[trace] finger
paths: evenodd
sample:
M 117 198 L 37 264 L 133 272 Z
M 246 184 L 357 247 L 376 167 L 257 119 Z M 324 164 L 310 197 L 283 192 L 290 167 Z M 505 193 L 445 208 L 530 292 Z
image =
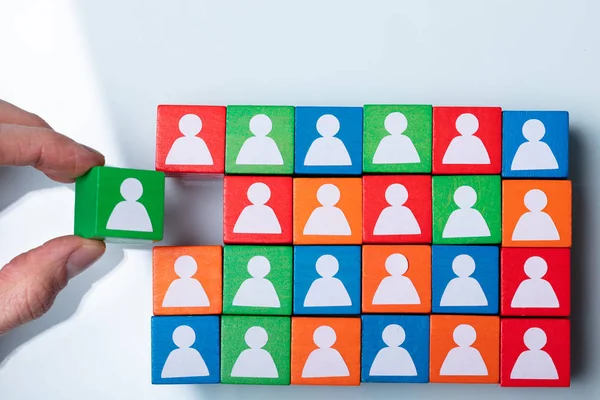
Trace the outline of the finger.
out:
M 98 152 L 50 129 L 7 124 L 0 124 L 0 165 L 12 165 L 19 166 L 30 165 L 43 172 L 52 179 L 61 182 L 72 182 L 93 167 L 99 165 L 104 165 L 104 156 Z
M 52 306 L 57 294 L 67 285 L 68 280 L 80 273 L 96 261 L 106 251 L 104 242 L 86 239 L 76 236 L 66 236 L 51 240 L 40 247 L 34 249 L 15 258 L 0 271 L 0 335 L 18 326 L 41 316 Z
M 44 128 L 51 128 L 47 122 L 35 114 L 26 111 L 12 104 L 2 100 L 0 100 L 0 123 L 20 125 Z

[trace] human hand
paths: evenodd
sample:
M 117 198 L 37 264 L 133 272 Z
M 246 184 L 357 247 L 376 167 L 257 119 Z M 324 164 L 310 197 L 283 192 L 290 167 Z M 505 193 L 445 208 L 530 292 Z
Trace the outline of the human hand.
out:
M 0 335 L 18 326 L 41 316 L 51 307 L 57 294 L 67 285 L 69 279 L 81 272 L 96 261 L 106 251 L 104 242 L 86 239 L 71 235 L 52 239 L 41 246 L 16 257 L 0 270 Z M 63 183 L 72 183 L 79 176 L 84 174 L 94 166 L 105 164 L 104 156 L 94 150 L 84 146 L 54 131 L 44 120 L 9 103 L 0 100 L 0 165 L 23 166 L 32 166 L 45 174 L 52 180 Z

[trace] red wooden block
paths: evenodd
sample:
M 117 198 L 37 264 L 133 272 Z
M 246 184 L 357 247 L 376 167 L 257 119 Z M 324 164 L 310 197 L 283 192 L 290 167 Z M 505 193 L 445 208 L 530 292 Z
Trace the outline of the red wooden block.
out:
M 384 176 L 363 176 L 363 242 L 368 243 L 431 243 L 432 237 L 432 206 L 431 175 L 388 175 Z
M 292 244 L 292 177 L 238 176 L 225 176 L 224 181 L 224 242 L 230 244 Z
M 226 115 L 226 106 L 166 105 L 159 105 L 157 112 L 156 152 L 155 165 L 157 171 L 162 171 L 169 175 L 205 174 L 220 175 L 224 174 Z
M 502 120 L 502 111 L 500 107 L 433 107 L 433 161 L 432 170 L 433 174 L 500 174 L 501 170 Z
M 524 387 L 570 387 L 570 321 L 566 319 L 518 319 L 509 318 L 501 320 L 501 386 Z
M 569 316 L 570 312 L 570 249 L 566 248 L 501 248 L 501 315 L 506 316 Z

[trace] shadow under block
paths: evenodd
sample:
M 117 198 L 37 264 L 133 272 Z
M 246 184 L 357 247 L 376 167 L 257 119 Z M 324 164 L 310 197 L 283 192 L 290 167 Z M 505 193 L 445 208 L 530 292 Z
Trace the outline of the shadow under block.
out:
M 223 274 L 223 314 L 263 315 L 292 315 L 292 275 L 293 269 L 292 256 L 293 250 L 291 246 L 242 246 L 226 245 L 223 250 L 224 265 Z
M 290 384 L 290 353 L 291 321 L 290 317 L 236 316 L 226 316 L 221 317 L 221 383 L 230 384 L 286 385 Z
M 226 107 L 222 106 L 194 105 L 158 105 L 157 112 L 156 150 L 155 166 L 157 171 L 162 171 L 169 175 L 180 176 L 223 175 L 224 170 Z
M 500 385 L 504 387 L 570 387 L 570 346 L 570 321 L 566 319 L 551 319 L 503 318 L 501 322 L 501 376 Z
M 502 173 L 503 177 L 512 178 L 567 178 L 569 171 L 569 114 L 565 111 L 503 111 L 503 160 Z
M 501 240 L 501 180 L 499 175 L 464 175 L 460 176 L 434 176 L 432 184 L 433 210 L 433 244 L 499 244 Z
M 429 382 L 429 334 L 430 329 L 429 316 L 421 315 L 415 316 L 393 315 L 362 315 L 362 329 L 361 382 L 399 382 L 425 383 Z
M 363 173 L 420 173 L 427 174 L 431 173 L 432 155 L 432 105 L 365 105 L 363 109 L 364 116 L 363 135 Z
M 188 315 L 221 314 L 222 310 L 222 251 L 220 246 L 155 246 L 152 251 L 153 269 L 153 309 L 154 315 Z
M 220 345 L 219 316 L 160 316 L 151 318 L 151 344 L 152 384 L 204 384 L 220 382 Z
M 225 171 L 229 174 L 246 174 L 263 175 L 267 174 L 280 175 L 292 175 L 294 171 L 294 106 L 248 106 L 227 106 L 226 153 Z
M 292 325 L 291 384 L 297 385 L 359 386 L 361 371 L 361 318 L 292 317 Z
M 76 179 L 75 194 L 75 212 L 74 233 L 85 238 L 99 239 L 116 242 L 126 242 L 130 243 L 156 241 L 161 241 L 163 236 L 165 185 L 165 176 L 163 172 L 107 167 L 94 167 L 86 174 Z
M 424 245 L 363 245 L 362 250 L 362 313 L 370 313 L 391 314 L 418 313 L 427 314 L 431 312 L 431 247 Z

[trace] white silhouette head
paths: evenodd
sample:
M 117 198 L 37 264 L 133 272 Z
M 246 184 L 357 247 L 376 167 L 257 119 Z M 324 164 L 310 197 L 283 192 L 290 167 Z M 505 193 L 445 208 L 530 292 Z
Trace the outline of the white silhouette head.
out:
M 195 136 L 201 132 L 203 124 L 200 117 L 194 114 L 185 114 L 179 121 L 179 129 L 182 134 L 187 137 L 191 137 Z
M 387 132 L 393 136 L 397 135 L 399 136 L 403 134 L 407 128 L 408 124 L 407 120 L 404 114 L 400 112 L 392 112 L 385 118 L 384 125 Z
M 548 267 L 546 261 L 542 258 L 538 256 L 532 256 L 525 261 L 524 267 L 524 271 L 527 276 L 531 279 L 540 279 L 547 273 Z
M 535 119 L 530 119 L 523 124 L 522 129 L 522 133 L 527 141 L 532 142 L 537 142 L 541 140 L 545 134 L 545 127 L 542 121 Z
M 179 348 L 187 348 L 191 347 L 194 343 L 196 338 L 195 331 L 190 327 L 186 325 L 181 325 L 174 330 L 172 336 L 173 343 Z
M 523 336 L 523 340 L 526 347 L 530 350 L 540 350 L 546 345 L 547 341 L 547 337 L 545 333 L 542 329 L 535 327 L 528 329 Z
M 537 189 L 532 189 L 525 194 L 524 198 L 524 202 L 525 206 L 529 211 L 534 212 L 540 212 L 546 207 L 547 203 L 547 197 L 545 193 L 541 190 Z
M 398 253 L 394 253 L 387 257 L 385 264 L 386 271 L 392 276 L 402 276 L 407 272 L 408 268 L 408 261 L 406 257 L 402 254 Z
M 460 347 L 469 347 L 475 342 L 477 335 L 475 329 L 471 325 L 465 324 L 461 324 L 454 329 L 453 335 L 453 339 L 456 344 Z
M 332 255 L 326 254 L 318 258 L 316 262 L 316 270 L 319 275 L 324 278 L 330 278 L 334 276 L 338 272 L 339 268 L 339 263 L 337 259 Z
M 456 190 L 453 197 L 455 202 L 460 209 L 469 209 L 473 207 L 477 200 L 477 192 L 471 187 L 466 185 L 458 188 Z
M 479 128 L 479 123 L 477 118 L 475 115 L 468 113 L 464 113 L 459 116 L 456 120 L 456 125 L 455 123 L 456 128 L 460 135 L 465 136 L 471 136 L 475 134 Z
M 259 349 L 265 346 L 268 341 L 268 334 L 264 328 L 257 326 L 253 326 L 246 331 L 244 339 L 248 347 L 252 349 Z
M 394 324 L 390 324 L 383 329 L 382 335 L 382 339 L 388 347 L 398 347 L 404 343 L 406 337 L 404 329 L 400 325 Z
M 455 257 L 452 263 L 452 269 L 455 274 L 456 275 L 461 278 L 469 277 L 475 270 L 475 262 L 472 257 L 466 254 L 462 254 Z
M 254 205 L 263 205 L 269 200 L 271 196 L 271 192 L 269 187 L 265 184 L 261 182 L 254 183 L 248 188 L 247 195 L 248 200 Z
M 143 187 L 141 183 L 138 179 L 134 178 L 126 178 L 122 183 L 120 187 L 120 192 L 123 198 L 127 201 L 135 202 L 142 196 L 143 192 Z
M 265 137 L 271 132 L 272 128 L 272 121 L 267 115 L 263 114 L 258 114 L 251 118 L 249 124 L 249 128 L 251 132 L 254 136 L 261 137 Z
M 316 125 L 317 132 L 324 137 L 332 137 L 336 135 L 339 131 L 340 127 L 340 123 L 337 117 L 333 115 L 329 114 L 325 114 L 318 119 Z
M 390 205 L 395 206 L 401 206 L 407 201 L 408 197 L 408 192 L 404 185 L 398 183 L 394 183 L 389 186 L 386 190 L 385 195 L 386 200 Z
M 247 269 L 250 275 L 254 278 L 264 278 L 270 271 L 270 262 L 266 257 L 262 256 L 253 256 L 249 261 L 247 265 Z
M 321 348 L 331 348 L 336 341 L 337 337 L 334 329 L 328 326 L 320 326 L 314 331 L 313 336 L 313 340 L 317 347 Z
M 323 184 L 317 191 L 317 200 L 322 206 L 329 207 L 335 206 L 340 199 L 340 192 L 338 188 L 333 184 Z
M 174 266 L 174 270 L 177 276 L 184 279 L 191 278 L 197 271 L 198 266 L 196 260 L 192 257 L 188 255 L 182 255 L 175 260 Z

